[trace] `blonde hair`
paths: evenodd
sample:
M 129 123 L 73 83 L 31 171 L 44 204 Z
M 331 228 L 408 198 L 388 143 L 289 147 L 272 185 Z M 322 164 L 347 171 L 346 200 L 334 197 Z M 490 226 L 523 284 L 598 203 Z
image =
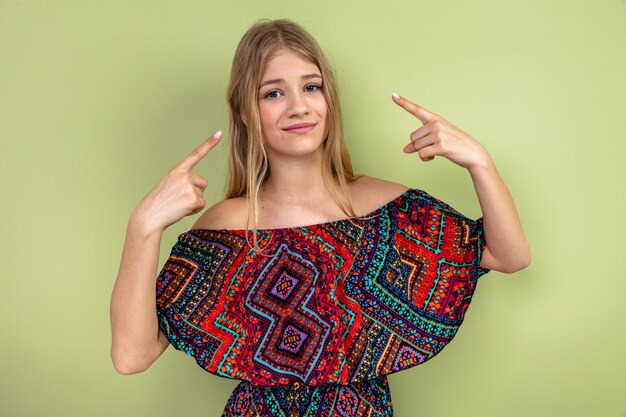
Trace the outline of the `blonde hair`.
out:
M 354 175 L 344 139 L 341 113 L 337 85 L 333 70 L 325 55 L 315 40 L 303 27 L 288 19 L 269 20 L 263 19 L 258 21 L 244 34 L 235 52 L 227 94 L 230 115 L 229 132 L 230 147 L 229 162 L 229 173 L 226 198 L 247 197 L 249 202 L 246 221 L 246 239 L 250 212 L 254 211 L 253 238 L 254 249 L 260 251 L 257 241 L 256 230 L 259 213 L 258 195 L 261 187 L 270 175 L 270 168 L 261 133 L 261 125 L 258 107 L 258 89 L 264 67 L 275 52 L 281 49 L 291 50 L 318 67 L 322 75 L 323 85 L 322 91 L 326 100 L 328 112 L 327 117 L 328 131 L 323 143 L 324 147 L 322 165 L 323 180 L 331 196 L 345 214 L 350 218 L 358 218 L 348 198 L 348 184 L 362 175 Z

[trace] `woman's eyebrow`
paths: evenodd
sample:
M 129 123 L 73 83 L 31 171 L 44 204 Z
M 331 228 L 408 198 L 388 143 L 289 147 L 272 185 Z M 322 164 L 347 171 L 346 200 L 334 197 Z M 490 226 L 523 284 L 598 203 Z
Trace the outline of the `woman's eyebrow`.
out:
M 282 79 L 270 79 L 272 80 L 267 80 L 262 82 L 259 87 L 262 87 L 269 84 L 278 84 L 284 82 L 284 80 Z M 319 74 L 309 74 L 301 76 L 301 79 L 320 78 L 321 80 L 322 76 Z

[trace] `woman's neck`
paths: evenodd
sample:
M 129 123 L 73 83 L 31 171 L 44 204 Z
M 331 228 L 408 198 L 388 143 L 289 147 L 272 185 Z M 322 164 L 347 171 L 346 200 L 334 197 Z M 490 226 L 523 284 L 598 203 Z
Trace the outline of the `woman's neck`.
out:
M 276 203 L 285 204 L 303 205 L 309 202 L 318 203 L 321 201 L 332 199 L 329 194 L 323 179 L 321 163 L 321 158 L 296 158 L 278 163 L 270 164 L 270 176 L 261 188 L 260 197 L 263 200 L 270 200 Z

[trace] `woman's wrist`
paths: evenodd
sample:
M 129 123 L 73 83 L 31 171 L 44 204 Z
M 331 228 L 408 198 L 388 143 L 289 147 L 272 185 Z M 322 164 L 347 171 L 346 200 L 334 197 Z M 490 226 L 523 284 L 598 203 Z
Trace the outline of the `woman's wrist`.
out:
M 128 221 L 127 227 L 127 231 L 136 235 L 141 238 L 146 239 L 154 235 L 159 236 L 164 232 L 164 228 L 154 224 L 150 220 L 150 218 L 140 211 L 133 211 Z
M 489 153 L 485 150 L 479 159 L 477 158 L 476 162 L 468 166 L 467 169 L 473 178 L 479 176 L 495 172 L 497 172 L 495 165 Z

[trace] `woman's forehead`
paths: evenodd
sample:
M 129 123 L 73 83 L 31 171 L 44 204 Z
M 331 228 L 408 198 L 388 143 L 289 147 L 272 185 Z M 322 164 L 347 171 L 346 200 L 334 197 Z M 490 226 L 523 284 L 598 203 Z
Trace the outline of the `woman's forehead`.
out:
M 267 59 L 262 69 L 262 78 L 275 73 L 290 73 L 302 71 L 312 72 L 316 72 L 321 75 L 321 72 L 317 64 L 301 54 L 291 49 L 281 48 L 270 55 Z

